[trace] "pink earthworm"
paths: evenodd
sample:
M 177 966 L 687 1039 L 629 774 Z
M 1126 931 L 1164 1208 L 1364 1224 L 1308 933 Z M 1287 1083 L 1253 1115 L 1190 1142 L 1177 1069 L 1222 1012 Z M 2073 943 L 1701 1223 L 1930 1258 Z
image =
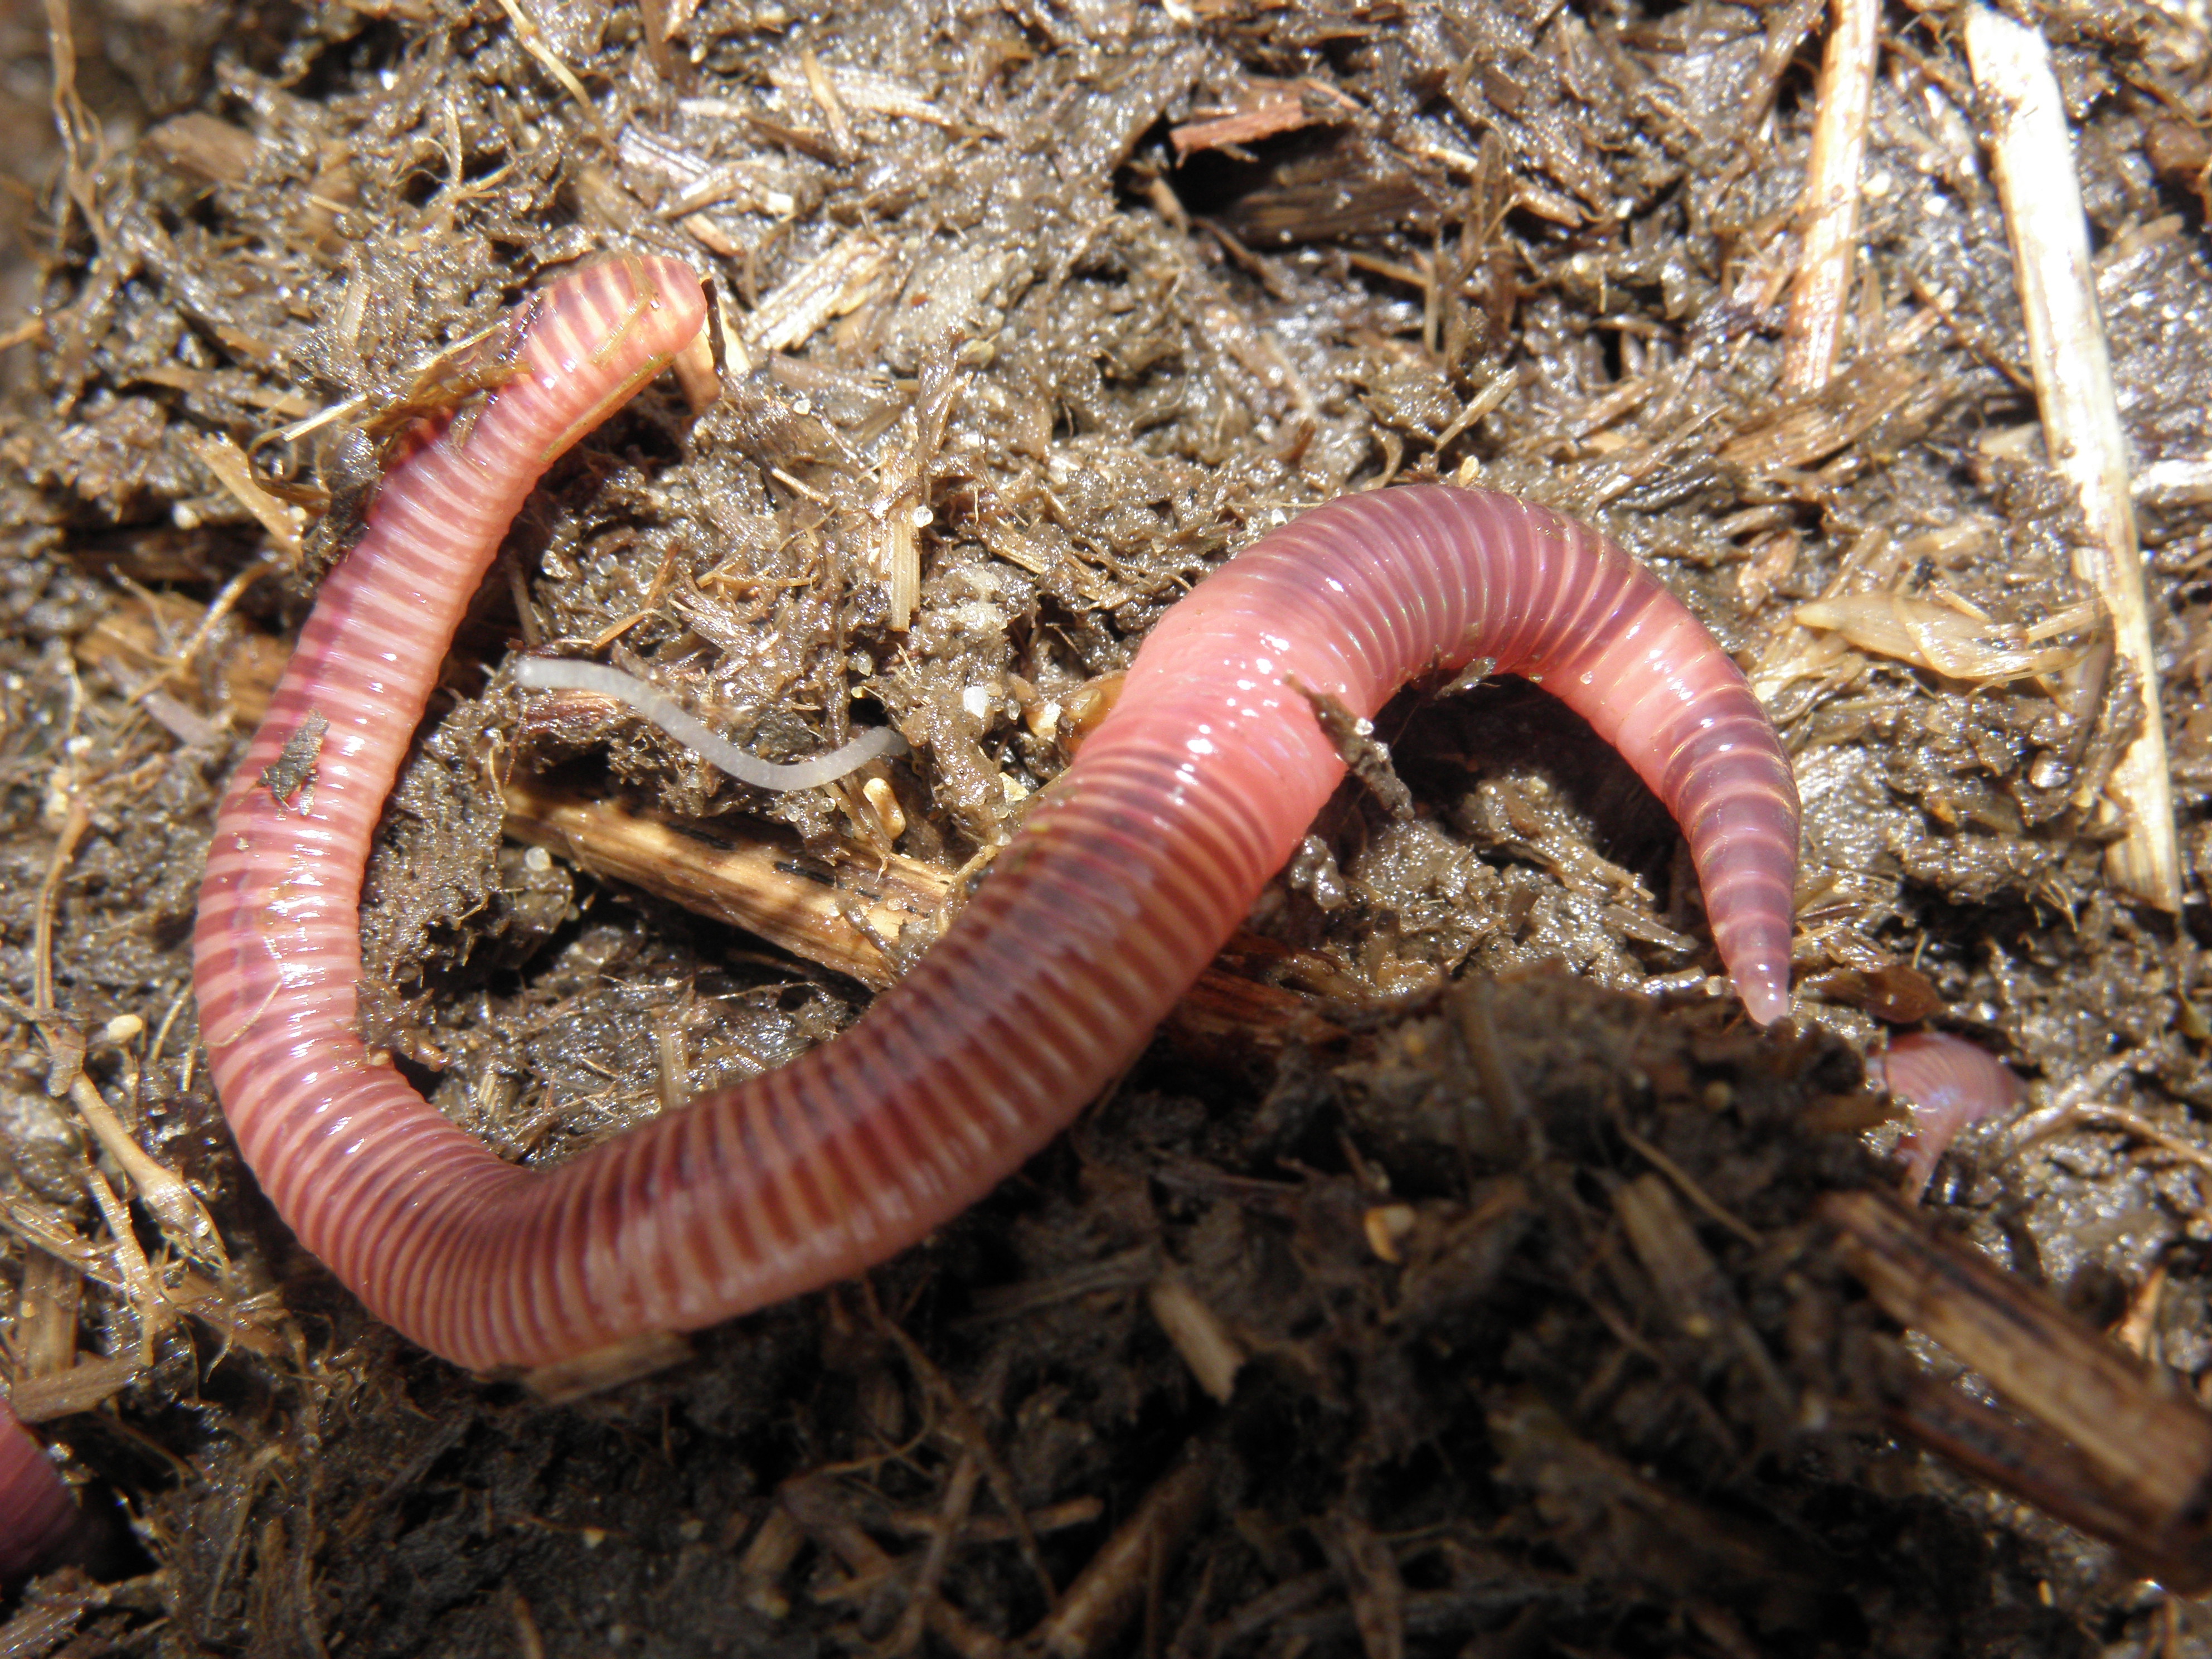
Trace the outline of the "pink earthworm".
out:
M 195 984 L 212 1074 L 244 1158 L 296 1236 L 377 1314 L 420 1345 L 470 1368 L 533 1366 L 656 1332 L 699 1328 L 861 1272 L 957 1213 L 1042 1146 L 1132 1060 L 1291 853 L 1346 769 L 1306 692 L 1370 714 L 1402 680 L 1483 659 L 1542 681 L 1623 752 L 1686 827 L 1718 948 L 1752 1016 L 1764 1024 L 1786 1012 L 1797 806 L 1788 762 L 1741 672 L 1676 599 L 1609 540 L 1568 519 L 1502 495 L 1420 486 L 1338 500 L 1266 536 L 1169 611 L 1142 647 L 1119 701 L 939 944 L 850 1031 L 789 1066 L 647 1123 L 550 1170 L 510 1166 L 441 1116 L 364 1046 L 357 1027 L 358 901 L 368 842 L 454 626 L 525 495 L 551 456 L 677 352 L 702 325 L 698 279 L 672 260 L 634 258 L 582 270 L 546 289 L 514 334 L 519 376 L 386 480 L 362 540 L 329 579 L 218 817 L 197 924 Z
M 72 1533 L 77 1512 L 70 1490 L 36 1440 L 21 1425 L 6 1400 L 0 1397 L 0 1586 L 9 1583 L 33 1569 L 54 1553 Z
M 1869 1057 L 1869 1079 L 1911 1108 L 1913 1124 L 1894 1149 L 1905 1165 L 1908 1187 L 1916 1194 L 1925 1187 L 1944 1151 L 1964 1129 L 1989 1116 L 2018 1108 L 2025 1098 L 2025 1086 L 2016 1073 L 1979 1045 L 1945 1032 L 1917 1032 L 1893 1039 L 1885 1052 Z

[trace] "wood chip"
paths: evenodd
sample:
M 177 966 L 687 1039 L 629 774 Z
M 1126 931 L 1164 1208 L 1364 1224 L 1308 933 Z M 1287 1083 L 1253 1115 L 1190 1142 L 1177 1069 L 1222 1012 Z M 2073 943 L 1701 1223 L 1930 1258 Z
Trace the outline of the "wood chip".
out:
M 1170 135 L 1178 163 L 1200 151 L 1249 143 L 1312 125 L 1341 121 L 1357 111 L 1358 106 L 1344 94 L 1311 80 L 1285 82 L 1253 76 L 1238 88 L 1234 108 L 1174 127 Z
M 870 234 L 855 233 L 846 236 L 768 295 L 750 319 L 750 342 L 763 355 L 789 351 L 803 344 L 829 321 L 855 310 L 869 298 L 890 258 L 890 248 Z
M 2191 1397 L 2185 1382 L 2119 1347 L 2071 1316 L 2047 1291 L 2005 1273 L 1965 1245 L 1935 1235 L 1918 1214 L 1891 1194 L 1871 1190 L 1823 1196 L 1817 1213 L 1835 1231 L 1834 1251 L 1891 1318 L 1930 1339 L 1980 1375 L 2007 1404 L 2035 1425 L 2016 1459 L 1975 1456 L 1976 1447 L 2006 1427 L 1975 1400 L 1912 1368 L 1898 1426 L 2002 1486 L 2121 1547 L 2138 1566 L 2180 1595 L 2200 1594 L 2212 1581 L 2212 1533 L 2203 1516 L 2202 1493 L 2212 1468 L 2212 1419 Z

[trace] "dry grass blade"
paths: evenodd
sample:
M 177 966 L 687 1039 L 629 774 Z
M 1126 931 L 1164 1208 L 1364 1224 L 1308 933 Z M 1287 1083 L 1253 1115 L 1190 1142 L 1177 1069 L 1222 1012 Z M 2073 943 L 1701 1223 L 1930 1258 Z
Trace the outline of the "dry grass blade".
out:
M 2106 788 L 2127 815 L 2125 836 L 2107 851 L 2106 873 L 2121 890 L 2172 913 L 2180 907 L 2180 873 L 2166 740 L 2155 690 L 2160 683 L 2130 495 L 2129 468 L 2101 318 L 2096 303 L 2078 177 L 2047 46 L 2039 32 L 1978 6 L 1968 13 L 1964 33 L 1970 65 L 1989 120 L 1991 155 L 2007 220 L 2050 462 L 2076 491 L 2089 534 L 2075 553 L 2075 574 L 2096 587 L 2113 616 L 2116 647 L 2139 672 L 2147 703 L 2143 729 L 2122 757 Z
M 506 12 L 525 50 L 562 87 L 577 106 L 590 129 L 605 143 L 605 134 L 590 96 L 572 70 L 549 47 L 533 15 L 516 0 L 500 0 L 501 8 Z
M 1864 159 L 1881 11 L 1878 0 L 1835 0 L 1833 22 L 1818 85 L 1818 115 L 1808 168 L 1802 250 L 1791 298 L 1783 382 L 1784 392 L 1800 396 L 1817 392 L 1828 382 L 1838 355 L 1855 263 L 1862 169 Z
M 51 105 L 55 128 L 62 142 L 66 160 L 64 180 L 69 201 L 77 207 L 104 252 L 108 228 L 99 207 L 98 187 L 94 176 L 97 157 L 88 159 L 83 152 L 99 146 L 99 129 L 79 98 L 76 84 L 77 58 L 70 9 L 63 0 L 47 0 L 45 8 L 52 72 Z
M 255 477 L 250 459 L 227 434 L 185 441 L 220 484 L 260 523 L 287 562 L 297 568 L 307 517 L 301 507 L 282 501 L 264 489 Z
M 169 1243 L 185 1255 L 228 1271 L 227 1255 L 218 1231 L 203 1205 L 179 1176 L 143 1149 L 107 1105 L 88 1078 L 79 1073 L 70 1085 L 70 1099 L 88 1128 L 128 1179 L 149 1212 L 155 1217 Z

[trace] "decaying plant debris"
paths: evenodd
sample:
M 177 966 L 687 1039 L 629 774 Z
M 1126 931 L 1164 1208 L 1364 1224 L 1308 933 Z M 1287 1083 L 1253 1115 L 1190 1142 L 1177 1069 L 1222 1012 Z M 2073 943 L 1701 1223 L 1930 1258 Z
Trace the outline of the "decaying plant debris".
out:
M 1921 1020 L 1991 1043 L 2040 1086 L 2033 1122 L 1971 1139 L 1937 1174 L 1944 1220 L 2195 1385 L 2212 1375 L 2205 880 L 2212 872 L 2212 493 L 2209 40 L 2200 13 L 2145 4 L 2038 12 L 2072 122 L 2148 567 L 2162 684 L 2147 684 L 2075 574 L 2081 507 L 2043 454 L 2011 255 L 1953 13 L 1881 18 L 1856 200 L 1806 188 L 1826 88 L 1866 82 L 1864 8 L 1832 48 L 1819 3 L 1570 9 L 1497 0 L 1282 8 L 1211 0 L 799 9 L 750 2 L 67 8 L 0 24 L 7 131 L 27 177 L 0 421 L 0 1335 L 10 1389 L 119 1523 L 96 1569 L 47 1579 L 0 1632 L 9 1653 L 918 1652 L 1425 1653 L 2078 1652 L 2202 1647 L 2199 1618 L 2077 1537 L 1884 1440 L 1882 1408 L 1914 1358 L 1835 1263 L 1815 1200 L 1879 1182 L 1854 1049 Z M 185 945 L 214 792 L 314 580 L 365 512 L 401 415 L 467 399 L 450 352 L 549 270 L 613 245 L 679 253 L 712 277 L 728 396 L 698 420 L 665 387 L 586 444 L 519 522 L 389 817 L 368 896 L 373 1035 L 443 1107 L 512 1157 L 548 1158 L 832 1036 L 928 939 L 944 899 L 1016 825 L 1150 623 L 1208 566 L 1284 514 L 1343 489 L 1435 474 L 1522 489 L 1598 520 L 1662 571 L 1745 660 L 1785 729 L 1808 805 L 1798 1030 L 1761 1038 L 1712 1000 L 1694 890 L 1651 800 L 1539 692 L 1486 684 L 1384 720 L 1409 813 L 1348 786 L 1218 969 L 1122 1087 L 976 1212 L 867 1279 L 692 1339 L 690 1359 L 557 1407 L 410 1353 L 298 1254 L 240 1176 L 197 1060 Z M 849 787 L 771 797 L 734 787 L 623 712 L 503 688 L 504 650 L 558 641 L 645 672 L 766 756 L 800 756 L 888 718 L 918 754 Z M 2155 706 L 2170 740 L 2185 889 L 2178 918 L 2112 896 L 2106 784 Z M 780 898 L 843 956 L 732 929 Z M 657 884 L 638 848 L 702 848 Z

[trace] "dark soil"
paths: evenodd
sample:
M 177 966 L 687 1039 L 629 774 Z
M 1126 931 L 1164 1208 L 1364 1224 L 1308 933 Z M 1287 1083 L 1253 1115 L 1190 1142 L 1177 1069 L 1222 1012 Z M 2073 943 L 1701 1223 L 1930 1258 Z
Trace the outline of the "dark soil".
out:
M 40 1422 L 111 1529 L 0 1627 L 6 1654 L 1158 1653 L 1215 1655 L 2081 1654 L 2212 1649 L 2212 1626 L 2095 1546 L 1882 1437 L 1881 1375 L 1899 1352 L 1808 1219 L 1817 1192 L 1887 1180 L 1872 1149 L 1895 1133 L 1858 1056 L 1904 1021 L 1987 1042 L 2053 1103 L 2112 1109 L 2023 1151 L 1987 1128 L 1943 1164 L 1929 1200 L 1951 1226 L 2211 1394 L 2211 823 L 2212 520 L 2186 489 L 2143 504 L 2188 886 L 2179 919 L 2123 902 L 2106 884 L 2100 781 L 2144 707 L 2130 677 L 1978 683 L 1809 641 L 1790 611 L 1837 585 L 1950 596 L 2027 625 L 2076 606 L 2078 516 L 2041 458 L 2007 241 L 1950 14 L 1894 7 L 1887 19 L 1843 370 L 1811 401 L 1777 391 L 1824 9 L 1781 4 L 1262 3 L 749 4 L 105 3 L 72 9 L 57 144 L 52 52 L 34 17 L 0 18 L 0 128 L 20 178 L 0 376 L 0 1362 L 20 1401 L 78 1389 Z M 1206 568 L 1291 511 L 1383 479 L 1444 477 L 1520 490 L 1597 521 L 1656 568 L 1753 672 L 1794 752 L 1808 808 L 1796 1024 L 1759 1035 L 1722 993 L 1693 884 L 1665 817 L 1620 763 L 1540 692 L 1490 685 L 1385 715 L 1411 815 L 1348 786 L 1255 915 L 1239 969 L 1312 1000 L 1290 1033 L 1170 1043 L 968 1217 L 863 1280 L 698 1335 L 682 1364 L 566 1405 L 454 1370 L 381 1329 L 292 1243 L 239 1166 L 196 1051 L 186 944 L 213 798 L 246 734 L 234 717 L 374 492 L 379 415 L 423 395 L 416 370 L 570 262 L 610 246 L 676 252 L 711 276 L 735 327 L 726 398 L 696 422 L 663 386 L 588 440 L 532 499 L 457 652 L 368 884 L 373 1033 L 446 1109 L 514 1156 L 547 1161 L 834 1035 L 866 1001 L 857 982 L 501 839 L 498 769 L 519 762 L 647 814 L 776 819 L 815 848 L 882 831 L 849 793 L 741 788 L 637 721 L 525 711 L 489 671 L 517 643 L 596 642 L 771 758 L 807 755 L 887 717 L 917 751 L 892 770 L 908 855 L 951 872 L 1003 840 L 1066 759 L 1050 721 Z M 2212 256 L 2204 242 L 2212 42 L 2201 12 L 2092 3 L 2043 15 L 2070 104 L 2130 442 L 2144 465 L 2212 451 Z M 141 1203 L 67 1098 L 79 1072 L 212 1216 L 220 1250 Z M 291 560 L 209 458 L 328 409 L 343 416 L 272 451 L 315 523 Z M 1225 1401 L 1194 1373 L 1194 1330 L 1243 1356 Z M 159 1318 L 132 1290 L 134 1255 L 193 1312 Z M 893 579 L 911 545 L 921 578 L 910 622 Z

